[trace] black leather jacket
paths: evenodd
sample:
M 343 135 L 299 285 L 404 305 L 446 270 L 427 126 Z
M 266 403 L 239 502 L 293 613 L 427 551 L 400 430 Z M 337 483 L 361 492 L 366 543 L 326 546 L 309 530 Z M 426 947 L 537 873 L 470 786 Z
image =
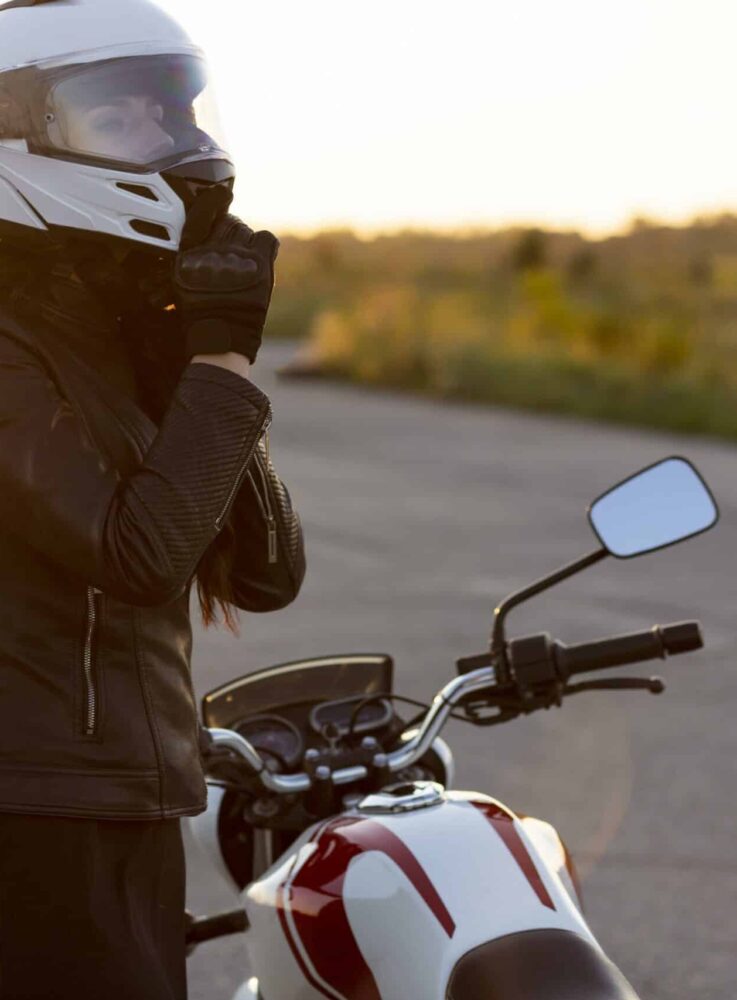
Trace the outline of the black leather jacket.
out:
M 0 307 L 0 811 L 120 819 L 151 819 L 196 814 L 206 806 L 206 791 L 198 745 L 198 722 L 190 675 L 191 637 L 189 599 L 196 566 L 229 517 L 235 530 L 236 552 L 231 579 L 238 607 L 258 612 L 281 608 L 296 598 L 305 571 L 300 523 L 265 451 L 263 436 L 271 417 L 269 400 L 251 381 L 213 365 L 193 364 L 184 369 L 159 424 L 142 407 L 129 351 L 116 321 L 86 308 L 53 303 L 30 322 Z

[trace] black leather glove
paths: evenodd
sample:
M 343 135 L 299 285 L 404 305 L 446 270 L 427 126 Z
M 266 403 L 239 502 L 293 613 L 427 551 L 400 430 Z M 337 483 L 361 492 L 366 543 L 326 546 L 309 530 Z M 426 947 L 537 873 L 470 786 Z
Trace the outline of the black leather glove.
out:
M 268 231 L 255 232 L 234 216 L 229 214 L 221 217 L 202 241 L 192 245 L 193 235 L 199 223 L 195 215 L 185 228 L 181 249 L 177 257 L 174 276 L 177 309 L 180 315 L 186 339 L 186 352 L 188 359 L 196 354 L 235 351 L 244 355 L 253 363 L 261 344 L 263 331 L 274 285 L 274 266 L 280 242 Z

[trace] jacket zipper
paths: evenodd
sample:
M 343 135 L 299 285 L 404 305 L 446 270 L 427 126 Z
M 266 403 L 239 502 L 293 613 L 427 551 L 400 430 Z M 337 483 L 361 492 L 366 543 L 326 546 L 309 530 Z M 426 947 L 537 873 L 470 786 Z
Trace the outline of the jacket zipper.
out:
M 268 558 L 269 564 L 275 564 L 278 560 L 277 535 L 277 523 L 273 511 L 268 485 L 267 472 L 262 465 L 257 454 L 255 462 L 260 474 L 264 489 L 264 501 L 266 509 L 265 513 L 268 531 Z M 269 454 L 269 437 L 267 428 L 264 435 L 264 441 L 267 470 L 270 459 Z
M 235 497 L 241 485 L 249 464 L 255 451 L 255 445 L 244 460 L 223 507 L 215 522 L 216 529 L 220 530 Z M 262 435 L 267 433 L 272 419 L 269 417 L 264 427 Z
M 269 564 L 275 564 L 278 560 L 277 533 L 277 524 L 271 503 L 266 476 L 257 456 L 255 460 L 263 484 L 264 492 L 262 497 L 252 473 L 249 469 L 247 474 L 251 482 L 263 517 L 267 525 L 267 547 Z
M 93 646 L 98 617 L 97 596 L 103 592 L 92 586 L 87 586 L 87 624 L 83 656 L 83 660 L 85 687 L 85 735 L 91 736 L 95 734 L 97 722 L 97 692 L 93 668 Z

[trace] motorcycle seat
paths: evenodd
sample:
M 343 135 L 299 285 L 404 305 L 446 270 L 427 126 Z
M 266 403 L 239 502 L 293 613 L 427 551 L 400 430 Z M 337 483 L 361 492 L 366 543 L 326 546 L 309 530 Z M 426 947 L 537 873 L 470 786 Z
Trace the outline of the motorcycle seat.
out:
M 463 956 L 453 970 L 446 994 L 447 1000 L 639 1000 L 638 996 L 619 971 L 592 943 L 572 932 L 555 929 L 546 929 L 516 933 L 485 943 Z

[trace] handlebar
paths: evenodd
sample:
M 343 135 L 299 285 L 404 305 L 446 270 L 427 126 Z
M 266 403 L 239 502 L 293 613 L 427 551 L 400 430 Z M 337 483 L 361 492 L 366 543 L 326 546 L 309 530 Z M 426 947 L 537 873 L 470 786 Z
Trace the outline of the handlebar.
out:
M 573 675 L 593 670 L 603 669 L 656 659 L 664 659 L 668 656 L 694 651 L 703 647 L 703 639 L 699 622 L 689 621 L 663 626 L 656 626 L 648 630 L 571 646 L 558 642 L 554 642 L 554 659 L 560 675 L 565 679 Z
M 373 771 L 387 777 L 419 761 L 430 748 L 454 707 L 470 695 L 489 689 L 496 691 L 498 698 L 488 700 L 491 706 L 505 702 L 508 714 L 498 716 L 496 721 L 504 721 L 530 709 L 529 692 L 536 687 L 543 691 L 560 689 L 571 675 L 685 653 L 702 648 L 703 640 L 699 623 L 691 621 L 656 627 L 646 631 L 570 646 L 552 640 L 545 634 L 512 640 L 508 645 L 509 658 L 513 669 L 514 683 L 510 686 L 497 684 L 497 672 L 494 666 L 480 667 L 453 679 L 436 695 L 421 724 L 404 742 L 402 746 L 388 753 L 375 752 L 369 766 L 361 764 L 333 770 L 322 761 L 313 771 L 286 775 L 274 773 L 251 743 L 234 730 L 216 728 L 207 730 L 213 745 L 231 750 L 244 762 L 267 790 L 279 794 L 307 793 L 316 783 L 328 782 L 336 786 L 364 781 Z M 524 708 L 509 707 L 522 691 L 527 702 Z M 559 690 L 552 698 L 544 698 L 538 708 L 560 702 Z
M 492 667 L 485 667 L 452 680 L 437 694 L 421 725 L 401 747 L 389 753 L 377 752 L 372 760 L 373 767 L 389 774 L 395 773 L 419 760 L 427 751 L 443 727 L 450 713 L 460 700 L 469 694 L 488 688 L 493 688 L 496 682 L 496 670 Z M 232 750 L 245 761 L 267 790 L 280 794 L 307 792 L 313 786 L 313 777 L 306 772 L 290 775 L 277 774 L 269 770 L 263 759 L 249 741 L 236 732 L 226 729 L 208 729 L 209 734 L 214 745 Z M 333 785 L 349 784 L 368 778 L 369 771 L 367 767 L 360 765 L 335 770 L 329 773 Z

